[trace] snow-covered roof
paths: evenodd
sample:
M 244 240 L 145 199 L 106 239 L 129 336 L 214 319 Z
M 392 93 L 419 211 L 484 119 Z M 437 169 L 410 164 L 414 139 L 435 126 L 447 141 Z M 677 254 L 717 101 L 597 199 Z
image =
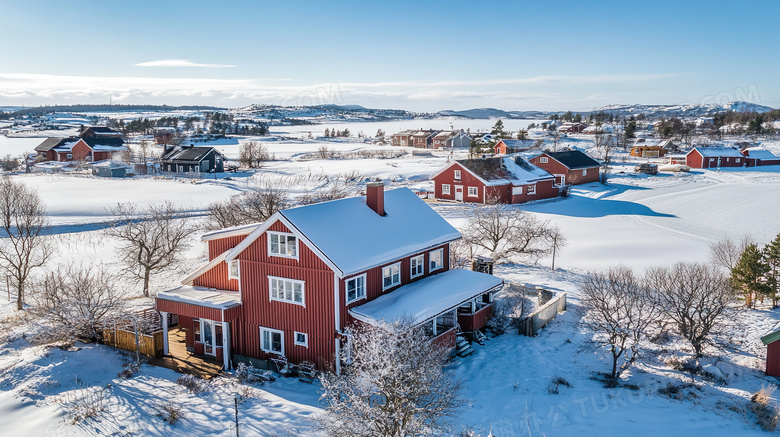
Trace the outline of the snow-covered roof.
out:
M 473 159 L 457 160 L 456 163 L 460 165 L 488 186 L 496 186 L 508 184 L 517 185 L 532 183 L 543 179 L 554 178 L 551 174 L 546 171 L 535 166 L 526 160 L 520 154 L 514 154 L 503 157 L 481 158 Z M 432 179 L 440 174 L 449 167 L 432 176 Z
M 207 241 L 224 238 L 236 236 L 247 235 L 263 224 L 261 223 L 251 223 L 253 224 L 242 225 L 226 228 L 204 234 L 201 238 L 202 241 Z
M 380 216 L 366 205 L 366 197 L 353 197 L 283 210 L 279 214 L 304 236 L 346 276 L 398 259 L 459 238 L 461 234 L 408 188 L 399 188 L 383 192 L 385 216 Z M 263 232 L 263 228 L 259 228 L 246 239 L 250 240 Z M 243 243 L 234 249 L 239 252 L 245 247 Z M 266 222 L 275 221 L 273 217 Z M 232 253 L 227 258 L 232 259 Z
M 222 290 L 197 286 L 183 285 L 182 286 L 163 292 L 158 293 L 157 298 L 164 300 L 189 304 L 218 309 L 227 309 L 241 305 L 240 295 L 238 292 Z
M 748 153 L 748 157 L 753 159 L 770 160 L 776 160 L 780 159 L 780 157 L 776 156 L 770 151 L 766 149 L 758 147 L 749 148 L 745 149 Z
M 91 167 L 110 168 L 133 168 L 133 166 L 127 163 L 121 162 L 117 162 L 110 160 L 105 160 L 96 162 L 90 164 Z
M 689 154 L 693 152 L 694 150 L 699 152 L 703 157 L 737 157 L 742 158 L 743 156 L 736 148 L 730 147 L 694 147 Z
M 416 323 L 421 323 L 433 317 L 452 309 L 469 300 L 492 289 L 502 286 L 503 282 L 500 278 L 484 273 L 467 270 L 457 269 L 428 277 L 401 287 L 393 291 L 363 305 L 350 309 L 350 313 L 356 318 L 367 323 L 374 323 L 382 321 L 391 322 L 402 318 L 409 317 Z

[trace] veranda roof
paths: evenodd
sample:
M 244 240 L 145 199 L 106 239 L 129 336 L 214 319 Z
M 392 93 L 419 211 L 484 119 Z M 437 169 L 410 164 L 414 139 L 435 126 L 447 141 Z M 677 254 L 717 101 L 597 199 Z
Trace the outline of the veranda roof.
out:
M 502 280 L 492 275 L 468 270 L 454 269 L 422 279 L 399 288 L 374 300 L 349 310 L 353 317 L 366 323 L 375 324 L 382 321 L 392 322 L 409 316 L 416 325 L 454 308 L 467 301 L 486 292 L 500 288 L 503 284 Z
M 157 298 L 163 300 L 188 304 L 222 310 L 232 308 L 241 305 L 240 295 L 238 292 L 222 290 L 197 286 L 184 285 L 167 291 L 158 293 Z

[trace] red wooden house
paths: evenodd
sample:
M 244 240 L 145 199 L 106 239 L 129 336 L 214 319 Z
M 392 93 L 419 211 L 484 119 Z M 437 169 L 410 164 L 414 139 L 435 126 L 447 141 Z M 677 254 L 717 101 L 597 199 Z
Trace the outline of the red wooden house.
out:
M 573 185 L 599 181 L 599 163 L 582 152 L 578 150 L 570 150 L 558 152 L 545 152 L 531 159 L 530 162 L 554 175 L 556 184 L 561 185 Z
M 481 203 L 495 202 L 511 204 L 556 197 L 560 191 L 555 185 L 554 177 L 547 172 L 534 166 L 518 155 L 511 156 L 475 159 L 457 160 L 433 176 L 435 198 L 439 199 Z
M 501 139 L 494 145 L 494 151 L 496 155 L 505 155 L 517 153 L 528 150 L 531 146 L 532 142 L 527 140 L 507 139 Z
M 122 138 L 120 133 L 105 127 L 82 127 L 78 137 L 56 138 L 48 138 L 35 148 L 41 160 L 50 161 L 89 161 L 93 162 L 111 159 L 115 153 L 129 151 Z
M 780 165 L 780 158 L 768 150 L 757 147 L 752 148 L 745 148 L 739 151 L 745 158 L 745 162 L 747 167 L 774 165 Z
M 686 154 L 685 164 L 692 168 L 699 168 L 703 169 L 710 168 L 733 167 L 743 167 L 745 164 L 745 158 L 736 148 L 730 147 L 695 147 Z
M 761 338 L 762 343 L 767 346 L 767 355 L 765 369 L 765 373 L 769 376 L 780 377 L 780 340 L 780 323 L 763 336 Z
M 321 369 L 339 370 L 340 349 L 349 345 L 343 330 L 352 323 L 377 323 L 404 315 L 425 326 L 432 337 L 453 346 L 457 323 L 464 330 L 479 330 L 484 324 L 485 315 L 492 310 L 492 295 L 502 287 L 502 281 L 494 276 L 466 270 L 449 270 L 449 243 L 461 237 L 459 233 L 406 187 L 385 192 L 381 183 L 370 183 L 365 197 L 348 198 L 280 211 L 262 223 L 216 231 L 202 236 L 208 244 L 209 261 L 186 278 L 180 287 L 158 294 L 155 304 L 166 322 L 169 314 L 178 314 L 179 323 L 186 328 L 186 345 L 197 355 L 213 356 L 229 368 L 233 360 L 254 362 L 282 356 L 294 363 L 309 361 Z M 168 353 L 166 331 L 164 350 Z

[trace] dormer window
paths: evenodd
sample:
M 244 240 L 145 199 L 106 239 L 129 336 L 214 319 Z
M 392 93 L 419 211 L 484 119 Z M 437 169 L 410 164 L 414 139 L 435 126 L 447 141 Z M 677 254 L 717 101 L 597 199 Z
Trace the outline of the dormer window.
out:
M 231 279 L 239 279 L 239 260 L 236 259 L 229 262 L 228 267 L 228 278 Z
M 270 256 L 275 256 L 293 258 L 298 258 L 298 240 L 294 235 L 286 233 L 272 232 L 268 232 L 268 252 Z

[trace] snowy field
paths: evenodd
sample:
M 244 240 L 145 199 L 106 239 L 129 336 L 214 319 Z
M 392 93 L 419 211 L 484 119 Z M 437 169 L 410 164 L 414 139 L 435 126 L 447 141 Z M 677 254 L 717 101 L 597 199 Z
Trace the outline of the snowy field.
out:
M 589 336 L 577 324 L 577 285 L 583 273 L 621 263 L 636 268 L 684 261 L 705 261 L 710 243 L 728 236 L 737 239 L 747 234 L 763 245 L 780 232 L 780 166 L 753 170 L 693 171 L 687 174 L 633 175 L 628 164 L 616 168 L 607 186 L 593 183 L 573 188 L 570 198 L 543 201 L 520 207 L 558 225 L 569 242 L 556 259 L 557 271 L 549 271 L 549 258 L 532 265 L 501 265 L 495 274 L 505 279 L 570 293 L 570 308 L 533 339 L 509 334 L 476 346 L 474 356 L 454 359 L 450 367 L 465 383 L 463 395 L 469 400 L 455 423 L 483 435 L 509 436 L 534 435 L 699 435 L 722 436 L 763 434 L 749 420 L 745 410 L 750 394 L 771 381 L 759 369 L 765 350 L 758 337 L 780 319 L 780 313 L 764 309 L 738 313 L 723 340 L 722 359 L 715 363 L 728 378 L 728 386 L 694 379 L 668 368 L 663 361 L 685 348 L 679 341 L 650 346 L 648 356 L 627 375 L 627 382 L 638 385 L 639 390 L 607 389 L 591 378 L 593 373 L 608 370 L 608 359 L 590 347 Z M 10 435 L 78 436 L 87 435 L 232 436 L 233 398 L 237 391 L 249 397 L 239 406 L 242 435 L 309 435 L 307 420 L 319 407 L 317 387 L 284 378 L 263 386 L 243 387 L 231 378 L 218 378 L 198 395 L 175 383 L 180 374 L 144 364 L 136 377 L 123 380 L 116 375 L 131 358 L 104 346 L 78 344 L 64 348 L 31 344 L 31 335 L 41 329 L 34 321 L 16 314 L 0 292 L 0 414 Z M 387 185 L 431 189 L 428 177 L 444 167 L 451 158 L 447 152 L 435 152 L 431 157 L 407 155 L 391 159 L 300 160 L 303 155 L 316 152 L 321 145 L 345 152 L 364 150 L 399 150 L 352 141 L 260 140 L 278 158 L 254 175 L 231 175 L 230 180 L 174 180 L 149 177 L 115 180 L 66 175 L 25 175 L 13 176 L 35 188 L 48 208 L 60 249 L 54 262 L 114 262 L 116 245 L 99 230 L 107 218 L 106 209 L 117 202 L 156 203 L 169 199 L 191 212 L 202 213 L 210 203 L 228 197 L 267 180 L 323 175 L 358 174 L 361 181 L 380 177 Z M 153 279 L 153 292 L 169 288 L 207 256 L 195 235 L 181 265 Z M 456 227 L 462 227 L 472 206 L 437 202 L 430 205 Z M 694 382 L 685 400 L 668 399 L 656 391 L 670 382 Z M 184 414 L 177 426 L 167 425 L 157 415 L 168 401 L 180 407 Z M 99 400 L 103 409 L 92 418 L 75 419 L 82 399 Z M 572 384 L 553 394 L 548 391 L 552 378 L 561 376 Z M 217 146 L 237 155 L 238 142 Z M 290 187 L 294 194 L 304 193 L 309 187 Z

